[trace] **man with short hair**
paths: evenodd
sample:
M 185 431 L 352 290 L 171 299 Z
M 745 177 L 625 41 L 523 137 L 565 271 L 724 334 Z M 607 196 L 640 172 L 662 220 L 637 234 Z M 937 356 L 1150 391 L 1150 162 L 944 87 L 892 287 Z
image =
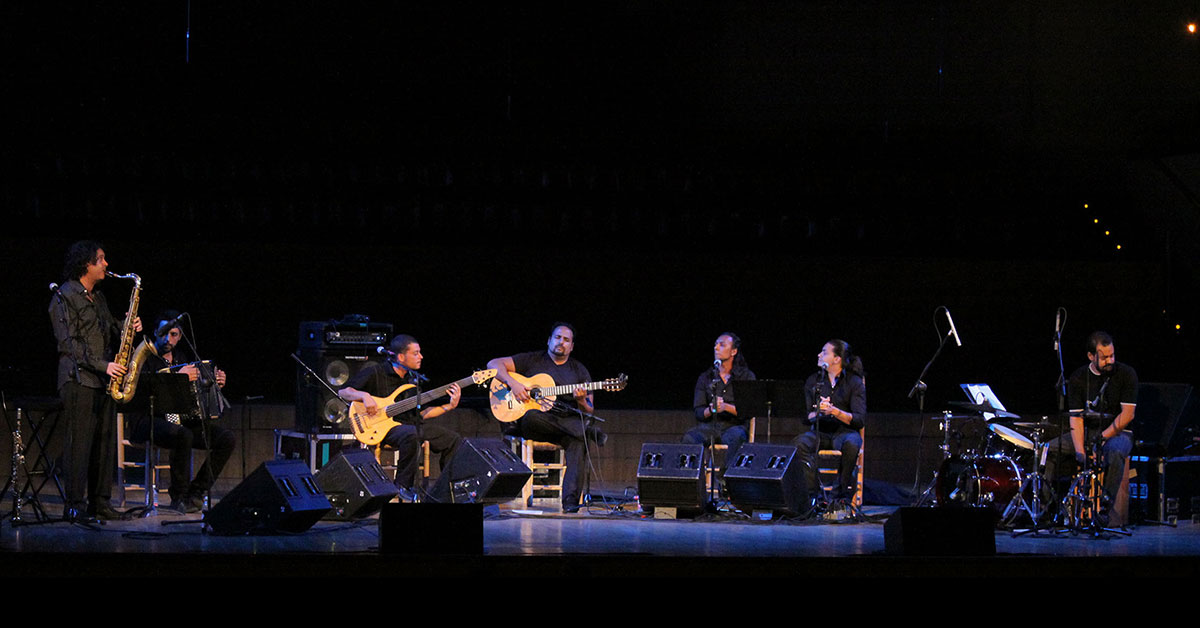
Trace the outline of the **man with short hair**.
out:
M 412 490 L 418 465 L 421 441 L 429 441 L 431 452 L 439 455 L 439 468 L 444 469 L 459 447 L 462 437 L 455 431 L 434 423 L 425 423 L 429 419 L 441 416 L 457 407 L 462 391 L 456 383 L 448 388 L 449 401 L 422 408 L 392 418 L 401 424 L 390 429 L 380 443 L 399 451 L 395 483 L 404 492 Z M 378 406 L 375 398 L 391 397 L 401 386 L 419 383 L 419 370 L 423 362 L 421 347 L 414 337 L 401 333 L 391 340 L 389 362 L 372 362 L 356 373 L 338 393 L 339 397 L 350 402 L 362 402 L 367 412 L 374 412 Z
M 1132 449 L 1132 440 L 1124 430 L 1133 422 L 1136 407 L 1138 376 L 1131 366 L 1115 361 L 1115 345 L 1112 337 L 1104 331 L 1096 331 L 1089 336 L 1087 342 L 1088 364 L 1079 367 L 1069 378 L 1067 387 L 1070 433 L 1053 439 L 1048 445 L 1046 475 L 1051 487 L 1055 487 L 1058 471 L 1057 465 L 1072 459 L 1082 465 L 1091 446 L 1097 443 L 1100 447 L 1105 477 L 1100 517 L 1102 523 L 1107 523 L 1107 515 L 1122 482 L 1125 463 Z
M 579 413 L 590 414 L 594 412 L 593 395 L 580 386 L 575 389 L 571 397 L 565 400 L 560 396 L 553 405 L 540 410 L 529 410 L 516 421 L 510 433 L 527 439 L 552 443 L 564 448 L 566 467 L 563 477 L 562 498 L 562 510 L 566 513 L 578 512 L 581 505 L 582 487 L 586 482 L 588 470 L 586 462 L 587 439 L 602 445 L 608 439 L 605 433 L 589 424 L 588 419 Z M 518 374 L 527 378 L 539 374 L 549 375 L 557 387 L 590 382 L 592 377 L 586 367 L 571 355 L 575 345 L 575 328 L 567 323 L 556 323 L 551 330 L 546 350 L 523 353 L 492 359 L 486 367 L 497 371 L 496 379 L 508 386 L 516 400 L 524 403 L 531 400 L 528 388 L 512 376 Z

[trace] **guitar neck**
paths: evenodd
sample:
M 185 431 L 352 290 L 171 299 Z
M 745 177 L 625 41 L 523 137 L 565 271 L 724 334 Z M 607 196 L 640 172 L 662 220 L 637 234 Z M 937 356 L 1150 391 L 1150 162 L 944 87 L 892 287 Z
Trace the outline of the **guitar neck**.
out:
M 574 390 L 581 388 L 588 391 L 598 390 L 604 387 L 604 382 L 586 382 L 588 383 L 565 385 L 560 385 L 544 388 L 538 388 L 541 397 L 555 396 L 573 393 Z
M 409 412 L 419 406 L 423 407 L 426 403 L 442 397 L 446 395 L 452 386 L 457 385 L 461 388 L 473 383 L 474 379 L 471 375 L 455 382 L 433 389 L 426 391 L 422 391 L 419 395 L 407 398 L 387 406 L 386 413 L 387 417 L 392 417 Z

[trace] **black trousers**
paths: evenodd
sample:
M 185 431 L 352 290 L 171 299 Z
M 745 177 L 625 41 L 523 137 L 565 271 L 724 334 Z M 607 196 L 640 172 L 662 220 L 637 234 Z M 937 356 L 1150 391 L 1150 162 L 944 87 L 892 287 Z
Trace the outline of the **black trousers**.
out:
M 429 441 L 431 453 L 439 455 L 439 469 L 443 469 L 454 456 L 462 441 L 462 437 L 456 432 L 435 423 L 423 423 L 419 424 L 403 424 L 392 428 L 383 439 L 382 444 L 397 450 L 398 454 L 396 477 L 397 486 L 407 489 L 412 488 L 419 463 L 420 446 L 423 441 Z
M 199 496 L 208 491 L 225 466 L 236 446 L 236 438 L 233 432 L 211 422 L 207 427 L 211 445 L 205 440 L 205 425 L 198 419 L 186 419 L 180 424 L 173 423 L 162 417 L 155 417 L 153 421 L 155 446 L 168 448 L 170 452 L 170 485 L 168 491 L 173 500 L 188 496 Z M 136 420 L 129 439 L 133 442 L 145 442 L 149 439 L 151 421 L 144 415 Z M 192 449 L 208 451 L 207 463 L 201 464 L 194 479 L 189 479 L 189 468 Z
M 115 450 L 115 407 L 105 389 L 85 387 L 75 382 L 67 381 L 60 390 L 63 407 L 62 419 L 66 426 L 66 438 L 62 460 L 62 472 L 65 501 L 64 508 L 75 508 L 82 512 L 87 508 L 94 511 L 97 506 L 108 506 L 111 497 Z
M 577 416 L 560 416 L 535 410 L 531 410 L 521 417 L 507 433 L 531 440 L 554 443 L 564 449 L 566 466 L 563 477 L 562 504 L 564 509 L 577 507 L 581 504 L 582 489 L 587 480 L 589 471 L 586 458 L 588 444 L 586 439 L 590 436 L 593 440 L 599 434 L 599 430 L 586 427 L 583 421 Z

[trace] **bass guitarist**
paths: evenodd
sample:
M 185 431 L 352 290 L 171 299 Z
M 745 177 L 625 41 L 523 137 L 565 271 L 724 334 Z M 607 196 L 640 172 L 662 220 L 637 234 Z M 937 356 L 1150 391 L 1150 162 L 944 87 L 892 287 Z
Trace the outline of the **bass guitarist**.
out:
M 455 383 L 447 390 L 448 400 L 400 415 L 392 417 L 401 424 L 391 428 L 380 443 L 399 451 L 395 483 L 405 498 L 411 501 L 421 442 L 428 440 L 431 452 L 439 455 L 439 468 L 444 469 L 459 447 L 462 437 L 456 432 L 436 423 L 425 423 L 426 420 L 441 416 L 457 407 L 461 394 L 461 388 Z M 356 373 L 338 393 L 341 398 L 350 402 L 361 402 L 368 412 L 382 411 L 375 399 L 389 396 L 402 386 L 410 384 L 417 385 L 411 392 L 415 395 L 422 378 L 418 373 L 423 361 L 420 345 L 414 337 L 400 333 L 390 341 L 389 361 L 385 363 L 371 363 Z
M 569 399 L 561 397 L 552 404 L 543 404 L 542 409 L 530 409 L 508 429 L 510 434 L 532 440 L 552 443 L 564 448 L 566 467 L 563 478 L 562 509 L 564 513 L 578 512 L 581 504 L 582 487 L 586 481 L 588 468 L 586 462 L 588 439 L 602 446 L 607 439 L 606 434 L 588 423 L 576 410 L 589 414 L 594 413 L 593 395 L 585 389 L 577 388 Z M 487 369 L 496 369 L 496 379 L 508 387 L 519 402 L 529 402 L 531 398 L 528 388 L 512 375 L 532 376 L 539 374 L 549 375 L 557 385 L 563 386 L 591 382 L 591 376 L 587 368 L 571 356 L 574 348 L 575 329 L 569 323 L 555 323 L 548 338 L 546 350 L 523 353 L 491 360 Z

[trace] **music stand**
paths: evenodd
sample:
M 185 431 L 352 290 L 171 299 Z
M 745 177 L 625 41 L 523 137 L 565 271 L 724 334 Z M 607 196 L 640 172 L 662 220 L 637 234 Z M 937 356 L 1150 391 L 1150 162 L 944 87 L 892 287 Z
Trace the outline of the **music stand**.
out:
M 767 443 L 771 444 L 771 421 L 774 416 L 789 417 L 802 417 L 806 415 L 804 409 L 806 405 L 804 387 L 804 382 L 797 380 L 731 380 L 734 396 L 737 402 L 739 415 L 752 417 L 763 416 L 767 417 Z
M 155 480 L 155 464 L 151 461 L 155 446 L 154 427 L 154 419 L 157 413 L 162 416 L 169 414 L 190 415 L 196 408 L 197 401 L 188 376 L 182 373 L 163 373 L 143 372 L 139 377 L 138 388 L 134 398 L 122 410 L 144 411 L 149 422 L 149 436 L 146 444 L 145 467 L 145 505 L 129 509 L 124 513 L 129 516 L 139 513 L 142 518 L 157 515 L 157 486 Z

